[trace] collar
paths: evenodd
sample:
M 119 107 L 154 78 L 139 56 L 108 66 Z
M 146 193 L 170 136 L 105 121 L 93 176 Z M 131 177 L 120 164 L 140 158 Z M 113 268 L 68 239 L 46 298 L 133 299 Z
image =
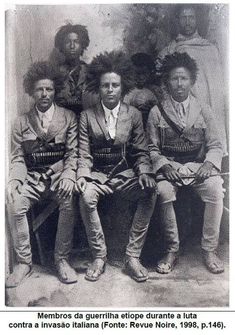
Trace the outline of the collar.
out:
M 174 108 L 175 107 L 176 107 L 181 104 L 183 104 L 184 110 L 187 111 L 189 106 L 190 100 L 190 95 L 188 95 L 188 96 L 184 101 L 180 102 L 177 101 L 173 99 L 172 95 L 171 98 Z
M 105 117 L 106 121 L 108 120 L 111 113 L 111 111 L 113 115 L 116 119 L 117 118 L 120 108 L 120 100 L 117 106 L 113 109 L 111 110 L 109 109 L 104 105 L 102 99 L 101 102 L 103 109 L 105 113 Z
M 53 103 L 50 108 L 45 112 L 44 112 L 39 111 L 39 110 L 36 105 L 36 110 L 38 114 L 40 120 L 42 120 L 44 118 L 48 119 L 50 121 L 52 120 L 55 109 L 55 107 Z
M 194 34 L 188 37 L 184 35 L 180 34 L 178 34 L 178 37 L 177 35 L 176 40 L 177 42 L 189 40 L 196 38 L 201 38 L 201 36 L 199 34 L 197 30 L 196 30 Z

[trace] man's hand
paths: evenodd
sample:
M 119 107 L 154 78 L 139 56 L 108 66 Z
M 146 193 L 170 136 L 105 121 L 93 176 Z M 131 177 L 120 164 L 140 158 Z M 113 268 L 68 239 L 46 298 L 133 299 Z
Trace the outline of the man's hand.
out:
M 105 184 L 103 184 L 102 187 L 102 189 L 100 189 L 100 194 L 104 196 L 107 195 L 113 194 L 113 191 L 111 187 Z
M 141 187 L 142 191 L 143 190 L 146 188 L 152 189 L 157 187 L 157 184 L 153 177 L 150 176 L 146 174 L 141 174 L 139 177 L 139 183 Z
M 87 183 L 86 179 L 84 177 L 80 177 L 75 184 L 75 191 L 79 193 L 84 193 L 85 189 L 86 189 Z
M 212 173 L 213 165 L 211 162 L 207 161 L 205 162 L 204 162 L 195 174 L 195 178 L 197 182 L 202 182 L 206 179 L 210 177 L 211 173 Z
M 8 202 L 12 203 L 13 202 L 14 202 L 17 195 L 21 194 L 22 185 L 21 181 L 17 180 L 13 180 L 9 182 L 8 187 Z
M 58 191 L 58 196 L 59 198 L 63 198 L 70 197 L 72 194 L 74 186 L 74 182 L 70 179 L 66 178 L 60 181 Z
M 163 173 L 167 180 L 171 181 L 172 182 L 177 182 L 175 181 L 181 182 L 182 180 L 181 181 L 181 176 L 179 172 L 169 164 L 165 164 L 165 165 L 161 167 L 161 169 Z
M 41 178 L 42 178 L 44 182 L 50 182 L 50 178 L 54 172 L 53 171 L 50 167 L 46 172 L 42 173 L 41 174 Z

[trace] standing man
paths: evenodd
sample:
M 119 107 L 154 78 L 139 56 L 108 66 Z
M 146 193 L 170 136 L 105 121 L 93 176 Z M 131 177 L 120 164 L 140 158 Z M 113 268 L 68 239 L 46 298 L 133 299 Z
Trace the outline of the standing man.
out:
M 12 220 L 9 224 L 12 234 L 14 249 L 18 263 L 6 281 L 6 287 L 16 287 L 30 274 L 32 267 L 32 258 L 29 229 L 27 218 L 27 212 L 33 204 L 39 201 L 42 196 L 54 196 L 59 202 L 59 217 L 56 238 L 54 256 L 59 279 L 64 283 L 72 283 L 77 281 L 77 274 L 67 261 L 72 246 L 74 225 L 73 194 L 74 183 L 76 179 L 77 153 L 78 148 L 77 143 L 77 119 L 73 112 L 57 106 L 54 102 L 54 97 L 60 84 L 61 76 L 53 69 L 52 65 L 46 62 L 40 62 L 32 64 L 25 76 L 24 83 L 25 92 L 33 98 L 34 103 L 30 111 L 18 117 L 15 123 L 12 133 L 12 138 L 10 174 L 8 188 L 9 192 L 9 209 Z
M 85 92 L 85 86 L 87 68 L 87 64 L 81 60 L 81 57 L 89 45 L 90 42 L 88 32 L 85 26 L 77 24 L 75 25 L 69 24 L 61 26 L 55 37 L 55 47 L 59 54 L 53 54 L 52 52 L 51 58 L 55 64 L 59 66 L 61 74 L 64 76 L 64 84 L 62 89 L 56 95 L 56 101 L 59 105 L 74 111 L 77 116 L 79 116 L 81 111 L 86 107 L 92 105 L 94 97 Z
M 227 153 L 226 126 L 226 108 L 224 87 L 223 78 L 223 74 L 220 56 L 218 50 L 215 45 L 214 45 L 199 35 L 198 31 L 197 14 L 198 16 L 197 8 L 192 4 L 181 4 L 176 7 L 175 15 L 178 21 L 179 33 L 177 37 L 165 48 L 160 52 L 158 57 L 162 59 L 167 55 L 175 53 L 173 52 L 187 53 L 196 61 L 198 68 L 198 74 L 196 83 L 192 87 L 192 93 L 194 96 L 210 106 L 215 114 L 216 121 L 223 146 L 223 152 L 225 156 Z
M 132 74 L 130 62 L 121 51 L 97 55 L 88 67 L 88 87 L 90 91 L 99 93 L 100 101 L 96 106 L 82 112 L 80 120 L 79 135 L 79 145 L 78 178 L 76 186 L 81 195 L 80 200 L 81 214 L 85 225 L 89 243 L 94 259 L 87 271 L 85 278 L 90 281 L 97 281 L 105 269 L 107 251 L 104 234 L 97 209 L 99 197 L 117 192 L 119 195 L 137 201 L 137 208 L 129 234 L 129 242 L 126 249 L 125 269 L 132 278 L 138 282 L 147 281 L 149 272 L 141 265 L 139 259 L 144 243 L 149 223 L 154 207 L 156 195 L 155 189 L 156 185 L 153 178 L 149 154 L 144 134 L 141 114 L 137 109 L 122 102 L 122 97 L 130 87 Z
M 150 112 L 147 127 L 150 153 L 155 173 L 161 173 L 166 180 L 159 181 L 158 186 L 159 197 L 161 205 L 160 209 L 166 244 L 165 257 L 158 263 L 157 272 L 165 274 L 172 270 L 177 260 L 179 247 L 179 238 L 176 217 L 173 203 L 176 199 L 178 188 L 184 185 L 192 188 L 200 197 L 205 205 L 201 245 L 204 261 L 209 271 L 215 274 L 224 271 L 223 263 L 217 256 L 216 251 L 219 240 L 220 226 L 223 209 L 223 181 L 219 175 L 222 158 L 222 147 L 213 113 L 210 107 L 202 103 L 189 92 L 196 81 L 197 75 L 197 64 L 187 53 L 175 53 L 165 57 L 162 63 L 161 73 L 163 82 L 168 92 L 160 105 L 154 106 Z

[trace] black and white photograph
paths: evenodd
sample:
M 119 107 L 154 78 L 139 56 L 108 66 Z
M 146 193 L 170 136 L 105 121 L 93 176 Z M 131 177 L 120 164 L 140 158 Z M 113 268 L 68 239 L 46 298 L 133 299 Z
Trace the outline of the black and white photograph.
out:
M 229 164 L 230 152 L 229 127 L 229 3 L 134 3 L 86 4 L 18 4 L 5 11 L 5 117 L 6 121 L 5 148 L 6 183 L 5 212 L 5 261 L 5 308 L 105 308 L 109 309 L 158 308 L 230 308 L 230 274 L 229 251 L 231 242 L 229 231 Z

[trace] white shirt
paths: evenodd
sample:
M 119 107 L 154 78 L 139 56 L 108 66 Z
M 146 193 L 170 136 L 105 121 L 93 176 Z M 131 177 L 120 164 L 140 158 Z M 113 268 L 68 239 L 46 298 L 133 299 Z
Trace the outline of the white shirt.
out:
M 50 108 L 45 112 L 44 113 L 38 110 L 37 105 L 36 107 L 37 113 L 38 111 L 39 120 L 41 121 L 41 125 L 45 133 L 47 133 L 49 127 L 52 120 L 55 109 L 55 107 L 53 103 Z
M 171 97 L 172 102 L 173 106 L 177 112 L 177 113 L 179 120 L 183 127 L 185 127 L 186 126 L 189 109 L 190 100 L 190 96 L 188 96 L 183 102 L 179 102 L 173 99 L 173 97 Z
M 115 139 L 116 133 L 116 127 L 118 116 L 118 115 L 120 108 L 120 100 L 117 106 L 113 109 L 111 110 L 106 107 L 101 100 L 101 103 L 105 113 L 105 119 L 107 126 L 107 127 L 109 134 L 112 139 Z

